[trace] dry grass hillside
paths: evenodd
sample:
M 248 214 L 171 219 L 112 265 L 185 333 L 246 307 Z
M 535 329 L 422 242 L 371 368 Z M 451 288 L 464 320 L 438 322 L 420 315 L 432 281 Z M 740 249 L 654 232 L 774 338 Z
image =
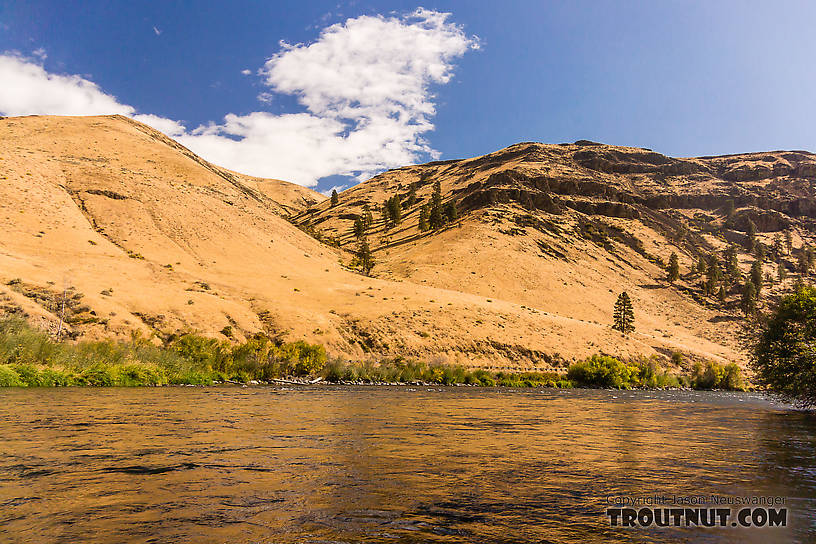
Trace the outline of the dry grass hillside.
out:
M 586 355 L 602 349 L 628 355 L 653 353 L 655 346 L 665 350 L 672 340 L 641 335 L 624 340 L 607 326 L 549 312 L 516 301 L 399 279 L 369 278 L 348 269 L 349 254 L 318 242 L 281 216 L 319 199 L 317 193 L 282 182 L 249 178 L 215 167 L 154 130 L 122 117 L 27 117 L 0 120 L 0 312 L 18 314 L 55 333 L 63 322 L 63 334 L 76 338 L 126 337 L 135 331 L 160 339 L 186 330 L 239 339 L 258 331 L 325 344 L 331 353 L 354 358 L 400 355 L 495 368 L 546 367 L 556 351 L 566 358 Z M 703 354 L 721 354 L 721 347 L 703 342 L 694 349 Z
M 776 152 L 677 160 L 645 149 L 615 147 L 585 141 L 574 144 L 550 145 L 523 143 L 474 159 L 430 163 L 389 171 L 342 193 L 336 207 L 325 201 L 299 214 L 296 222 L 319 237 L 353 251 L 358 244 L 353 222 L 371 210 L 374 221 L 364 232 L 378 262 L 374 272 L 380 277 L 463 292 L 522 305 L 553 316 L 587 325 L 585 342 L 601 350 L 616 351 L 597 331 L 609 326 L 616 296 L 625 289 L 632 296 L 636 312 L 636 338 L 661 353 L 677 350 L 742 361 L 739 339 L 743 321 L 740 284 L 724 282 L 724 298 L 705 293 L 700 285 L 704 278 L 695 272 L 697 260 L 715 255 L 721 260 L 728 246 L 736 248 L 741 273 L 747 276 L 755 257 L 748 250 L 749 223 L 756 225 L 756 242 L 764 247 L 762 304 L 779 295 L 799 278 L 797 258 L 813 240 L 815 209 L 816 155 L 804 152 Z M 455 203 L 458 218 L 438 229 L 423 232 L 417 227 L 423 205 L 430 205 L 437 181 L 445 204 Z M 401 202 L 401 223 L 385 228 L 384 202 L 398 194 Z M 681 279 L 672 286 L 666 280 L 665 265 L 673 251 L 679 255 Z M 786 281 L 777 281 L 779 262 L 788 273 Z M 549 333 L 567 344 L 570 333 Z M 791 235 L 792 251 L 786 247 L 784 233 Z
M 673 250 L 680 253 L 684 273 L 698 253 L 719 250 L 730 240 L 740 241 L 749 217 L 759 226 L 759 237 L 771 245 L 774 229 L 792 231 L 796 248 L 809 241 L 814 156 L 798 152 L 680 160 L 640 150 L 590 145 L 550 146 L 524 143 L 481 158 L 408 167 L 388 172 L 345 192 L 335 207 L 311 190 L 280 181 L 251 178 L 214 166 L 155 130 L 120 116 L 98 117 L 23 117 L 0 120 L 0 313 L 23 315 L 43 328 L 75 338 L 126 337 L 136 331 L 160 340 L 187 330 L 234 340 L 259 332 L 324 344 L 331 354 L 356 359 L 398 355 L 491 368 L 540 368 L 600 351 L 626 356 L 683 353 L 696 357 L 740 361 L 735 293 L 724 304 L 700 294 L 693 276 L 668 287 L 657 263 Z M 348 268 L 357 243 L 350 229 L 366 203 L 373 210 L 394 193 L 406 197 L 413 182 L 419 202 L 404 209 L 402 223 L 386 231 L 379 213 L 367 233 L 378 261 L 371 278 Z M 420 206 L 429 200 L 434 182 L 439 180 L 445 201 L 455 201 L 460 218 L 442 229 L 420 233 L 416 227 Z M 625 288 L 635 300 L 637 332 L 625 338 L 609 328 L 614 297 Z M 736 203 L 726 219 L 721 209 L 725 197 Z M 739 256 L 745 269 L 752 259 L 743 253 Z M 782 260 L 794 262 L 797 249 Z M 339 246 L 323 243 L 333 237 Z

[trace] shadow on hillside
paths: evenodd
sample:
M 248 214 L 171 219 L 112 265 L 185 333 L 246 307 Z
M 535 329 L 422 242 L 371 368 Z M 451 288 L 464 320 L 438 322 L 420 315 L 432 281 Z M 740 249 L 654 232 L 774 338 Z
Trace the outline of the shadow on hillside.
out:
M 727 315 L 719 315 L 711 318 L 708 321 L 712 323 L 731 322 L 735 322 L 742 321 L 743 318 L 739 316 Z
M 660 284 L 642 284 L 638 286 L 639 288 L 652 290 L 665 288 L 665 286 Z

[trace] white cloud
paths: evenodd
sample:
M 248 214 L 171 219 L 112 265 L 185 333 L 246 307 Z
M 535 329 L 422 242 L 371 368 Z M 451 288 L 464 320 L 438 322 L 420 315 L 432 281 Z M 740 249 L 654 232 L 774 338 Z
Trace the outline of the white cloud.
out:
M 132 116 L 133 119 L 150 126 L 171 137 L 178 137 L 185 134 L 186 128 L 180 122 L 151 114 L 138 114 Z
M 152 26 L 153 30 L 156 36 L 160 36 L 162 32 L 162 31 L 155 26 Z
M 252 74 L 251 70 L 247 69 L 243 69 L 242 71 L 241 69 L 241 74 L 247 76 Z
M 40 65 L 17 54 L 0 54 L 0 113 L 7 116 L 28 115 L 87 115 L 116 114 L 131 115 L 135 113 L 135 108 L 119 103 L 116 98 L 103 92 L 96 84 L 76 75 L 61 75 L 49 73 Z
M 203 127 L 182 139 L 184 144 L 215 162 L 249 174 L 282 178 L 306 185 L 314 185 L 319 178 L 335 174 L 353 176 L 364 179 L 383 169 L 415 162 L 425 154 L 438 157 L 422 135 L 434 128 L 430 120 L 436 111 L 429 85 L 447 83 L 450 79 L 454 61 L 469 49 L 478 47 L 478 41 L 467 36 L 459 26 L 448 22 L 448 14 L 421 9 L 402 17 L 363 16 L 327 27 L 313 44 L 283 45 L 281 51 L 266 62 L 262 71 L 267 85 L 273 92 L 295 95 L 307 111 L 300 114 L 275 115 L 258 112 L 244 116 L 228 115 L 223 123 Z M 259 101 L 269 102 L 273 95 L 266 90 L 259 95 Z
M 326 175 L 345 175 L 363 179 L 385 169 L 418 161 L 424 156 L 439 157 L 422 135 L 433 129 L 435 106 L 430 86 L 450 82 L 454 61 L 470 49 L 478 49 L 478 39 L 468 37 L 460 27 L 448 21 L 449 14 L 420 9 L 406 16 L 361 16 L 325 28 L 313 44 L 281 45 L 281 50 L 266 62 L 260 72 L 268 89 L 258 95 L 261 103 L 270 102 L 276 93 L 295 95 L 305 111 L 301 113 L 274 114 L 260 111 L 244 115 L 227 114 L 221 123 L 211 123 L 189 131 L 179 122 L 149 114 L 136 114 L 136 109 L 101 91 L 95 84 L 78 76 L 49 74 L 38 64 L 15 55 L 0 55 L 0 80 L 11 83 L 0 86 L 0 113 L 7 115 L 40 114 L 81 115 L 120 113 L 132 117 L 174 137 L 209 161 L 249 175 L 282 179 L 310 186 Z

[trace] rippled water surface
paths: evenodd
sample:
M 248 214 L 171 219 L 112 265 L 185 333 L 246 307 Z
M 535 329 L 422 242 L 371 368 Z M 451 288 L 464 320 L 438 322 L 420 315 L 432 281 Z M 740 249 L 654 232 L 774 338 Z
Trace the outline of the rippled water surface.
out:
M 0 390 L 0 542 L 194 542 L 199 543 L 340 542 L 816 542 L 816 419 L 748 394 L 680 392 L 638 392 L 324 386 L 307 388 L 239 387 L 207 388 Z M 782 495 L 790 512 L 786 529 L 612 529 L 604 513 L 609 495 L 645 496 L 652 495 Z

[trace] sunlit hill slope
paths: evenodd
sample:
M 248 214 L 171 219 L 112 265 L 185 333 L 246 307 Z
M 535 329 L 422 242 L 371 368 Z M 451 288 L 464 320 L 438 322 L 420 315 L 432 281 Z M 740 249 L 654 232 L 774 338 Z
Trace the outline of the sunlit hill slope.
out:
M 562 146 L 520 144 L 480 158 L 400 168 L 341 193 L 337 207 L 314 191 L 281 181 L 251 178 L 214 166 L 157 131 L 121 116 L 99 117 L 29 117 L 0 119 L 0 308 L 55 332 L 61 323 L 71 337 L 129 336 L 133 330 L 160 339 L 189 330 L 221 338 L 240 339 L 257 332 L 321 343 L 334 355 L 356 359 L 398 355 L 496 368 L 541 368 L 600 351 L 626 356 L 683 353 L 693 357 L 740 361 L 738 294 L 730 291 L 725 302 L 702 295 L 689 269 L 699 255 L 723 250 L 730 241 L 742 247 L 749 218 L 758 226 L 758 237 L 771 248 L 775 232 L 791 231 L 795 250 L 779 258 L 792 269 L 787 283 L 766 287 L 765 296 L 773 296 L 796 279 L 796 250 L 811 240 L 816 156 L 798 151 L 678 160 L 645 150 L 582 143 Z M 374 277 L 367 277 L 349 268 L 357 242 L 351 226 L 367 204 L 376 219 L 365 234 L 375 251 Z M 445 202 L 455 202 L 459 218 L 440 229 L 419 233 L 418 216 L 438 180 Z M 628 290 L 635 301 L 637 330 L 626 339 L 610 328 L 612 306 L 619 291 Z M 417 202 L 403 208 L 401 223 L 386 230 L 379 208 L 385 199 L 400 194 L 404 203 L 414 183 Z M 660 264 L 673 250 L 680 255 L 684 278 L 671 287 Z M 739 259 L 746 272 L 753 258 L 743 250 Z M 769 258 L 766 272 L 777 273 Z

